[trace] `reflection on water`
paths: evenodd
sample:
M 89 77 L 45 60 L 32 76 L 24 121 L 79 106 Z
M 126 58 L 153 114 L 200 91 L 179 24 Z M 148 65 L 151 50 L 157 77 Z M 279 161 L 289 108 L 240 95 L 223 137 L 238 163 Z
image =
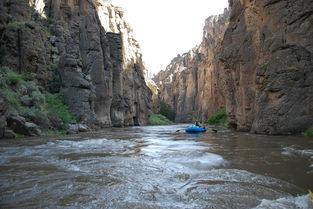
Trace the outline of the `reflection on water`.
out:
M 187 134 L 176 130 L 183 130 L 184 125 L 166 126 L 143 127 L 116 129 L 107 129 L 97 133 L 75 136 L 68 136 L 56 138 L 36 138 L 24 140 L 4 140 L 0 142 L 0 208 L 163 208 L 313 208 L 307 193 L 308 188 L 313 190 L 313 140 L 301 137 L 285 137 L 279 136 L 273 137 L 230 132 L 226 130 L 215 133 Z

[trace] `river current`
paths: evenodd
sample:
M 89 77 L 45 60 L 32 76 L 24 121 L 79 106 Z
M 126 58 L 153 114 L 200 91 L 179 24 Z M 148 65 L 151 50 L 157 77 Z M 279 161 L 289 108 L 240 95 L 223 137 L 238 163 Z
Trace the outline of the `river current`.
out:
M 155 126 L 105 129 L 99 132 L 73 136 L 4 140 L 0 140 L 0 208 L 90 208 L 137 209 L 182 208 L 186 209 L 223 208 L 313 208 L 313 204 L 308 194 L 309 189 L 313 190 L 313 140 L 305 137 L 255 135 L 246 133 L 236 133 L 226 130 L 221 130 L 217 133 L 208 132 L 203 134 L 187 134 L 183 131 L 186 125 L 175 125 L 173 126 Z

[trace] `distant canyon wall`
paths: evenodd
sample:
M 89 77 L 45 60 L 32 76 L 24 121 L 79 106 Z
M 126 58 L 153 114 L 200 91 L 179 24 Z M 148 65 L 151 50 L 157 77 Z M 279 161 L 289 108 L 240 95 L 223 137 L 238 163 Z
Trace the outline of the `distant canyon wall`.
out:
M 204 122 L 209 116 L 225 106 L 225 102 L 224 93 L 222 89 L 222 80 L 220 70 L 219 71 L 220 66 L 218 54 L 220 50 L 221 42 L 223 38 L 223 35 L 228 25 L 229 10 L 225 10 L 223 14 L 210 17 L 206 19 L 203 31 L 203 38 L 201 44 L 183 55 L 179 55 L 171 61 L 164 71 L 159 72 L 153 79 L 159 88 L 160 92 L 160 100 L 170 105 L 176 114 L 175 121 L 180 122 L 199 120 Z
M 80 121 L 93 127 L 144 125 L 152 111 L 151 92 L 146 84 L 144 76 L 146 72 L 138 42 L 134 39 L 132 30 L 123 18 L 123 11 L 119 8 L 114 6 L 107 0 L 83 0 L 79 1 L 73 0 L 9 0 L 0 2 L 0 34 L 1 40 L 0 65 L 9 67 L 16 72 L 20 73 L 27 72 L 32 72 L 36 74 L 38 85 L 42 86 L 42 91 L 61 92 L 70 111 Z M 61 83 L 58 87 L 50 85 L 59 79 Z
M 288 0 L 254 0 L 250 1 L 240 0 L 231 0 L 230 5 L 230 14 L 229 19 L 225 20 L 226 25 L 224 33 L 219 24 L 208 30 L 214 35 L 208 38 L 204 35 L 203 41 L 199 47 L 184 55 L 173 60 L 166 70 L 157 75 L 155 79 L 161 90 L 161 98 L 173 107 L 177 115 L 177 121 L 185 121 L 191 119 L 205 119 L 222 106 L 226 106 L 230 126 L 236 130 L 270 134 L 293 134 L 301 132 L 313 125 L 313 45 L 313 0 L 307 0 L 292 1 Z M 193 55 L 199 53 L 202 45 L 209 53 L 200 53 L 203 57 Z M 212 63 L 202 69 L 203 63 Z M 208 44 L 202 44 L 212 42 L 212 37 L 216 45 Z M 199 88 L 202 82 L 207 88 Z M 213 93 L 200 97 L 208 91 Z M 199 75 L 200 71 L 212 73 L 203 73 Z M 198 115 L 197 111 L 205 116 Z

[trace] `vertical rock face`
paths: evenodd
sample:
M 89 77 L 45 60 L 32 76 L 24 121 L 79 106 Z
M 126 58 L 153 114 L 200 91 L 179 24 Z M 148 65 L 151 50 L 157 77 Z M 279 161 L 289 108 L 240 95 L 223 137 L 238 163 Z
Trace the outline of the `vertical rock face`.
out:
M 230 126 L 239 131 L 250 131 L 255 133 L 276 134 L 295 134 L 305 130 L 313 125 L 313 24 L 313 0 L 301 0 L 297 1 L 287 0 L 231 0 L 230 5 L 230 15 L 228 20 L 227 15 L 209 18 L 206 22 L 203 40 L 200 46 L 187 53 L 172 60 L 171 64 L 154 78 L 161 91 L 161 99 L 172 106 L 177 115 L 176 121 L 187 121 L 191 119 L 205 119 L 222 106 L 226 106 Z
M 29 5 L 27 1 L 9 0 L 11 1 L 0 1 L 0 32 L 1 36 L 0 45 L 1 48 L 0 53 L 0 65 L 9 67 L 19 73 L 31 72 L 36 73 L 38 79 L 42 85 L 46 85 L 49 75 L 50 45 L 47 41 L 45 30 L 38 21 L 38 25 L 34 20 L 33 9 Z
M 7 105 L 4 97 L 0 91 L 0 138 L 3 138 L 5 134 L 5 129 L 7 124 L 6 121 L 6 115 Z
M 217 55 L 220 49 L 220 44 L 222 40 L 224 32 L 228 24 L 229 11 L 225 10 L 224 14 L 210 17 L 206 19 L 205 24 L 202 43 L 187 53 L 178 56 L 172 60 L 165 70 L 157 74 L 154 79 L 160 89 L 161 94 L 160 96 L 162 101 L 171 105 L 176 114 L 175 120 L 178 122 L 184 122 L 194 120 L 206 120 L 207 118 L 225 105 L 221 82 L 218 58 Z
M 97 127 L 138 125 L 146 123 L 151 112 L 151 92 L 145 82 L 144 75 L 145 71 L 139 46 L 137 42 L 133 37 L 131 28 L 123 19 L 123 13 L 121 9 L 113 6 L 109 1 L 103 0 L 60 0 L 56 1 L 48 0 L 36 0 L 23 1 L 11 0 L 0 2 L 0 26 L 1 44 L 0 65 L 7 66 L 17 72 L 35 72 L 42 87 L 51 91 L 63 93 L 67 105 L 72 113 L 81 121 L 89 125 Z M 49 87 L 55 77 L 60 78 L 62 85 L 56 89 Z
M 288 1 L 266 0 L 244 1 L 234 0 L 231 9 L 230 23 L 222 43 L 221 64 L 224 70 L 225 90 L 227 109 L 231 125 L 238 130 L 248 131 L 271 134 L 291 134 L 303 131 L 313 125 L 313 70 L 312 66 L 313 32 L 313 0 Z

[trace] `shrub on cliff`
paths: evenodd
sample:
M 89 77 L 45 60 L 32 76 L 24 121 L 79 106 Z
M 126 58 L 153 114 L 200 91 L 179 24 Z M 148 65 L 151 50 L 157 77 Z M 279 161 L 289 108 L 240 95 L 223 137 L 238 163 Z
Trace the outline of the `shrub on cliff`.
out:
M 45 104 L 45 109 L 56 114 L 63 122 L 66 127 L 70 122 L 75 122 L 75 118 L 70 114 L 65 104 L 64 105 L 63 95 L 61 94 L 53 94 L 47 93 L 45 96 L 46 106 Z
M 313 137 L 313 128 L 308 129 L 307 131 L 305 131 L 303 135 L 309 137 Z
M 208 123 L 212 125 L 219 125 L 226 126 L 227 124 L 227 119 L 226 110 L 225 108 L 220 110 L 214 114 L 208 119 Z
M 19 115 L 24 117 L 27 121 L 31 121 L 42 127 L 47 128 L 58 129 L 66 129 L 68 124 L 72 122 L 75 122 L 75 118 L 70 114 L 63 100 L 63 96 L 60 94 L 54 94 L 42 92 L 44 90 L 40 90 L 35 78 L 35 74 L 31 73 L 25 73 L 19 74 L 4 66 L 0 66 L 0 90 L 8 103 L 8 115 Z M 55 121 L 60 121 L 56 125 Z
M 169 119 L 164 116 L 160 114 L 154 114 L 150 116 L 148 123 L 148 125 L 172 125 L 173 123 L 173 122 L 169 120 Z
M 172 121 L 176 120 L 175 119 L 175 113 L 171 107 L 171 106 L 162 101 L 160 104 L 160 111 L 159 113 L 167 118 Z

